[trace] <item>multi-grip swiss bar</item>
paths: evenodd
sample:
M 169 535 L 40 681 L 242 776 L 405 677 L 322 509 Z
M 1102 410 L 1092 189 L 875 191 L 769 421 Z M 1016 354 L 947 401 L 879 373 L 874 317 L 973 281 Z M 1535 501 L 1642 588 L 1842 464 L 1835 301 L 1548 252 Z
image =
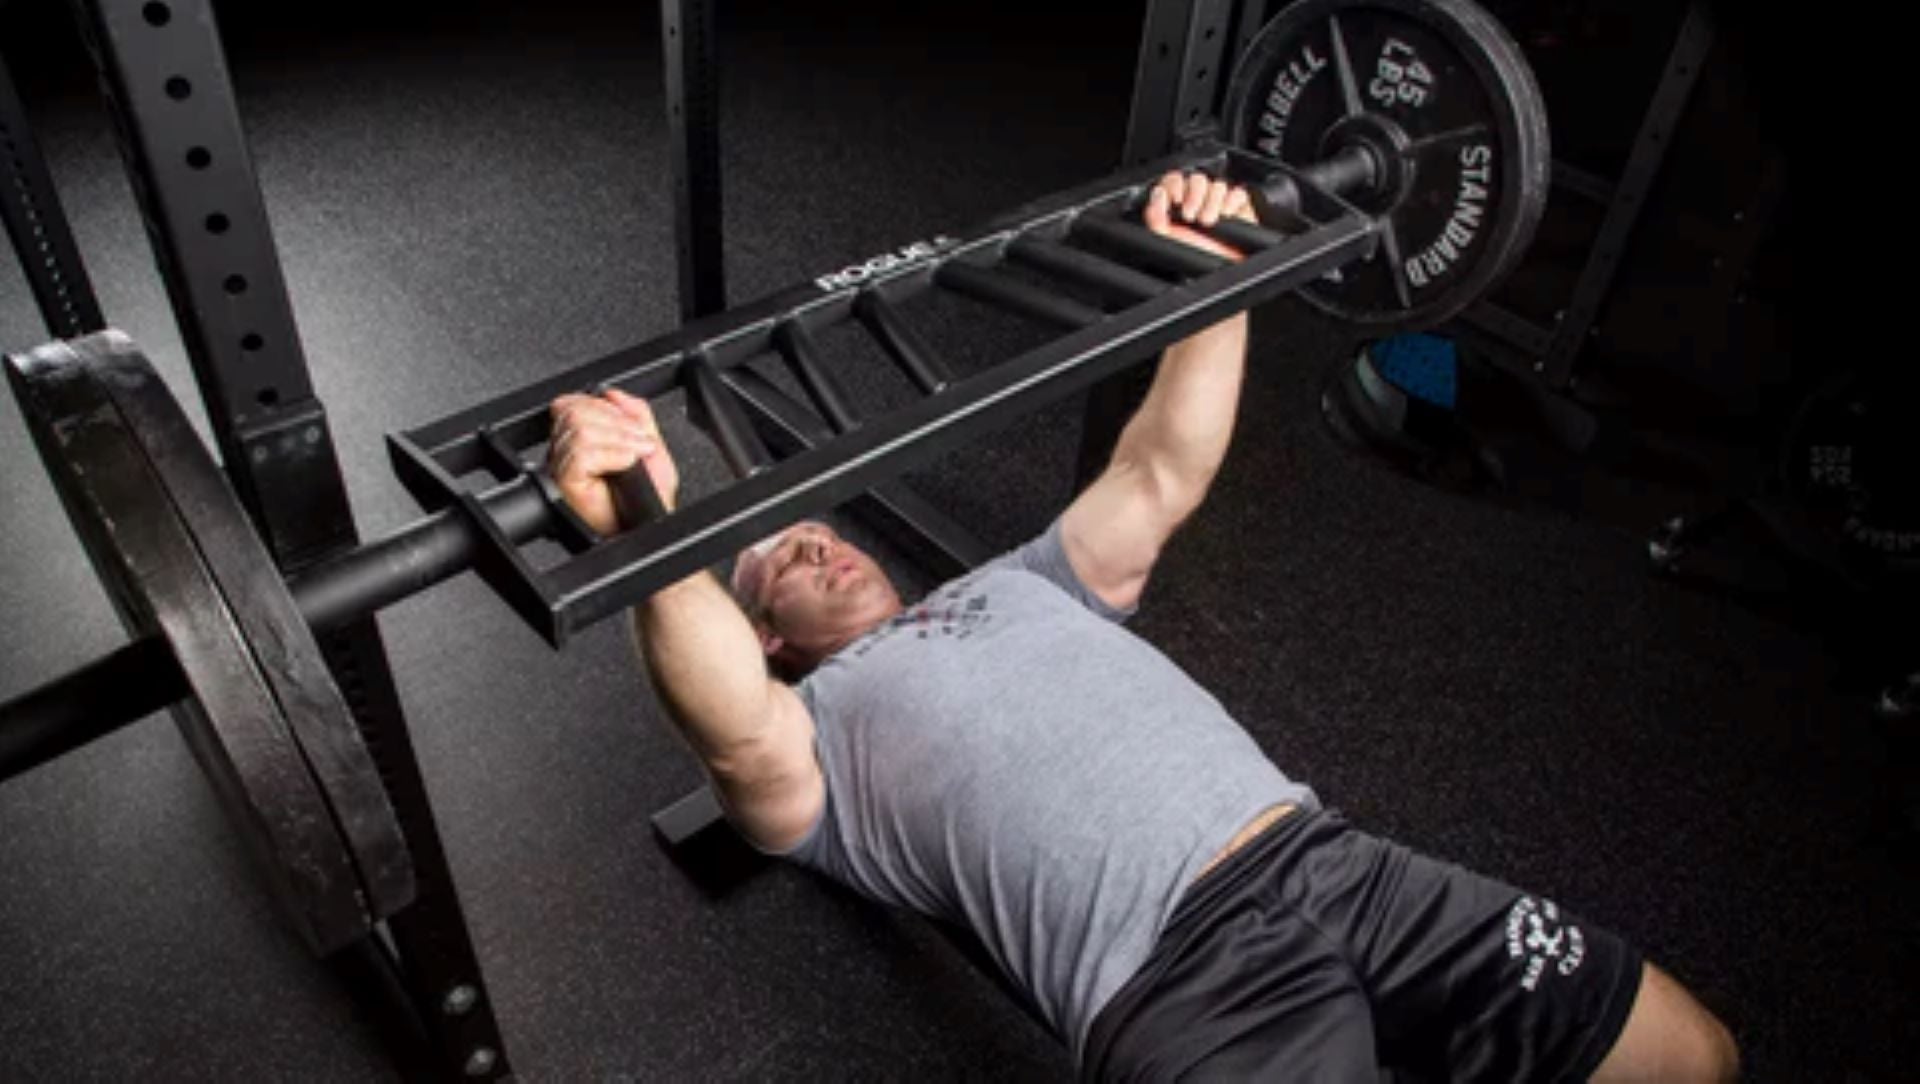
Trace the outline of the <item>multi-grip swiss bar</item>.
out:
M 1303 180 L 1301 232 L 1285 234 L 1227 221 L 1212 232 L 1251 254 L 1236 264 L 1152 233 L 1135 220 L 1145 187 L 1171 168 L 1265 177 L 1286 168 L 1225 147 L 1205 146 L 1024 208 L 960 239 L 925 246 L 932 253 L 832 290 L 810 282 L 389 439 L 393 461 L 403 482 L 433 515 L 307 571 L 288 584 L 297 611 L 318 632 L 349 623 L 472 567 L 523 617 L 554 644 L 799 517 L 831 508 L 1026 411 L 1076 391 L 1225 315 L 1248 308 L 1369 255 L 1374 243 L 1372 219 Z M 682 390 L 695 419 L 712 436 L 738 481 L 616 538 L 594 539 L 560 504 L 534 458 L 549 434 L 548 405 L 560 393 L 617 387 L 644 398 Z M 149 637 L 0 708 L 0 772 L 11 775 L 191 694 L 166 644 Z M 956 382 L 898 311 L 904 300 L 935 286 L 1056 326 L 1064 335 Z M 819 331 L 850 320 L 867 329 L 925 396 L 904 408 L 863 421 L 856 416 L 814 345 Z M 801 434 L 784 393 L 741 363 L 769 353 L 782 356 L 832 433 Z M 11 366 L 17 384 L 49 365 L 80 364 L 108 344 L 85 340 L 44 349 L 41 361 Z M 558 540 L 570 555 L 552 567 L 536 568 L 521 548 L 538 540 Z M 1061 282 L 1054 290 L 1004 270 L 1011 260 Z M 769 429 L 792 455 L 776 460 L 766 441 Z

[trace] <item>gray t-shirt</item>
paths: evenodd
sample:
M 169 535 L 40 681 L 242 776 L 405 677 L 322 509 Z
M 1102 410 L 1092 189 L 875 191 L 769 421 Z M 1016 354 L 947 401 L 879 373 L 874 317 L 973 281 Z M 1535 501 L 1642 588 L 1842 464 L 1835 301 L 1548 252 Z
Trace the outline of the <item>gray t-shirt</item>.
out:
M 1317 806 L 1312 791 L 1285 778 L 1217 701 L 1160 652 L 1119 625 L 1123 617 L 1092 594 L 1070 569 L 1057 522 L 1042 536 L 946 585 L 822 663 L 797 689 L 817 724 L 816 750 L 826 782 L 825 813 L 789 856 L 871 897 L 969 927 L 1078 1056 L 1093 1017 L 1145 959 L 1184 890 L 1242 827 L 1275 803 Z

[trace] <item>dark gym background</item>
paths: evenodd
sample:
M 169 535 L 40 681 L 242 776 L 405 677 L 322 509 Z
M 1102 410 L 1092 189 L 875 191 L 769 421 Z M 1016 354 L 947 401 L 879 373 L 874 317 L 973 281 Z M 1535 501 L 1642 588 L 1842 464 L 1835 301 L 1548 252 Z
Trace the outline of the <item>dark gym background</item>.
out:
M 1650 576 L 1641 539 L 1682 490 L 1648 483 L 1593 488 L 1569 504 L 1470 501 L 1414 482 L 1332 442 L 1317 415 L 1320 382 L 1357 340 L 1289 301 L 1256 314 L 1256 352 L 1235 450 L 1211 503 L 1171 549 L 1136 627 L 1214 690 L 1285 768 L 1366 827 L 1540 891 L 1627 935 L 1691 986 L 1741 1037 L 1751 1080 L 1910 1079 L 1904 1027 L 1919 1016 L 1913 858 L 1888 835 L 1891 745 L 1866 715 L 1868 688 L 1828 633 Z M 927 926 L 778 867 L 717 898 L 692 885 L 654 845 L 646 817 L 698 781 L 694 766 L 658 721 L 616 622 L 555 656 L 469 576 L 381 615 L 422 762 L 513 1063 L 526 1079 L 1062 1078 L 1070 1067 L 1048 1038 Z M 222 6 L 230 60 L 317 386 L 329 409 L 363 534 L 375 536 L 418 515 L 387 469 L 381 436 L 670 328 L 676 314 L 656 12 L 550 0 L 543 4 Z M 0 789 L 0 1079 L 380 1079 L 393 1073 L 370 1027 L 277 923 L 176 731 L 158 716 Z M 1142 6 L 861 4 L 722 4 L 723 127 L 730 295 L 739 302 L 1107 172 L 1119 155 Z M 131 332 L 190 400 L 191 381 L 96 91 L 60 3 L 13 0 L 0 27 L 111 322 Z M 0 407 L 0 608 L 6 628 L 0 697 L 11 697 L 123 641 L 7 397 Z M 1035 533 L 1068 497 L 1079 413 L 1068 404 L 915 477 L 925 490 L 997 546 Z M 1554 138 L 1599 160 L 1631 134 L 1674 16 L 1661 5 L 1613 5 L 1606 96 L 1563 72 Z M 45 335 L 11 261 L 0 261 L 0 347 L 22 349 Z M 1672 343 L 1634 343 L 1642 368 L 1695 365 L 1700 315 L 1680 307 Z M 721 477 L 710 450 L 682 434 L 690 490 Z

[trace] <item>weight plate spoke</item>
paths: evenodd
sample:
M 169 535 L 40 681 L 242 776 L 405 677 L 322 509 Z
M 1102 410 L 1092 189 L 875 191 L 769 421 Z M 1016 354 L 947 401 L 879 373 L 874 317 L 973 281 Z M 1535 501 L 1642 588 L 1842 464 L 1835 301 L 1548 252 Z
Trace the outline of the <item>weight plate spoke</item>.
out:
M 1435 148 L 1445 147 L 1471 140 L 1484 140 L 1491 137 L 1486 125 L 1474 124 L 1459 128 L 1432 134 L 1411 141 L 1410 148 L 1417 152 Z
M 1328 16 L 1330 46 L 1341 89 L 1345 116 L 1353 116 L 1365 112 L 1344 37 L 1341 33 L 1337 16 Z
M 1544 104 L 1517 47 L 1492 18 L 1466 0 L 1299 0 L 1266 26 L 1247 51 L 1234 75 L 1226 120 L 1228 139 L 1337 187 L 1336 194 L 1374 217 L 1384 239 L 1378 268 L 1353 269 L 1302 288 L 1301 296 L 1338 317 L 1382 330 L 1435 325 L 1474 301 L 1518 262 L 1545 208 L 1550 163 Z M 1318 163 L 1345 162 L 1359 148 L 1374 169 L 1313 172 Z
M 1414 306 L 1413 289 L 1409 281 L 1397 230 L 1393 222 L 1387 221 L 1381 231 L 1381 253 L 1391 276 L 1396 297 L 1403 308 L 1410 309 Z

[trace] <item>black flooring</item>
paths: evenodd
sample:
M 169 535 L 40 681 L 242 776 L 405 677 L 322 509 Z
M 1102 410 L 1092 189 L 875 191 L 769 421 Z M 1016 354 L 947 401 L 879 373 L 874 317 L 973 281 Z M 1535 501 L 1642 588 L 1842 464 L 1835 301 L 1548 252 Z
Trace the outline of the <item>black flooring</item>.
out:
M 1911 1024 L 1919 1016 L 1914 863 L 1884 836 L 1887 749 L 1827 637 L 1648 575 L 1636 524 L 1474 502 L 1418 485 L 1334 444 L 1316 414 L 1320 380 L 1355 341 L 1289 301 L 1257 314 L 1254 364 L 1233 455 L 1208 506 L 1171 548 L 1136 627 L 1218 694 L 1283 768 L 1372 830 L 1540 891 L 1628 936 L 1690 985 L 1742 1038 L 1753 1080 L 1910 1080 Z M 470 576 L 384 612 L 381 621 L 512 1062 L 527 1079 L 1062 1078 L 1070 1067 L 1049 1039 L 926 925 L 778 867 L 717 898 L 689 883 L 652 842 L 646 817 L 698 781 L 693 764 L 659 722 L 615 622 L 555 656 Z M 386 465 L 381 436 L 673 327 L 674 270 L 657 44 L 652 23 L 546 5 L 483 5 L 428 17 L 360 6 L 353 17 L 406 19 L 379 33 L 238 27 L 235 74 L 301 328 L 365 534 L 395 529 L 417 514 Z M 371 1079 L 393 1074 L 370 1029 L 278 925 L 177 733 L 158 716 L 0 789 L 0 1079 Z M 728 257 L 733 297 L 748 299 L 1105 172 L 1121 141 L 1139 10 L 952 9 L 944 25 L 906 6 L 724 5 Z M 190 396 L 185 361 L 105 122 L 64 38 L 24 38 L 16 11 L 1 47 L 29 72 L 36 117 L 106 309 Z M 62 673 L 123 639 L 7 401 L 0 408 L 0 611 L 6 615 L 0 698 Z M 998 546 L 1037 532 L 1069 496 L 1078 409 L 1066 403 L 914 476 L 922 489 Z M 0 337 L 15 350 L 43 337 L 22 282 L 0 267 Z M 1009 341 L 966 312 L 925 313 L 946 349 L 983 355 Z M 692 490 L 722 477 L 714 455 L 683 438 Z M 862 399 L 883 402 L 902 389 L 860 381 Z

